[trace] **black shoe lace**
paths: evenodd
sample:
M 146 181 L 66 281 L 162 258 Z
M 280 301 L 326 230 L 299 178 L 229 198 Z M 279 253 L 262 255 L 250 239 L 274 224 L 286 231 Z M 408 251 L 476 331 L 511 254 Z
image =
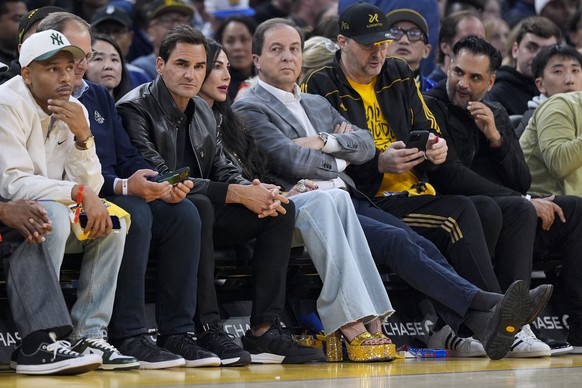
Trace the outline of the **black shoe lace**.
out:
M 297 345 L 297 342 L 295 337 L 288 329 L 283 327 L 281 322 L 279 318 L 276 318 L 273 323 L 272 327 L 269 331 L 275 330 L 276 331 L 281 335 L 281 339 L 282 339 L 286 342 L 296 345 Z
M 197 338 L 195 334 L 196 333 L 188 332 L 181 336 L 180 341 L 181 343 L 185 343 L 190 345 L 194 345 L 198 346 L 197 342 Z
M 233 345 L 237 346 L 234 342 L 235 336 L 222 330 L 217 326 L 210 326 L 206 332 L 205 336 L 208 335 L 212 336 L 212 341 L 217 344 L 221 347 L 228 347 Z
M 152 333 L 146 333 L 148 334 L 144 334 L 140 335 L 140 342 L 147 348 L 151 350 L 155 350 L 156 351 L 160 349 L 155 343 L 152 338 Z

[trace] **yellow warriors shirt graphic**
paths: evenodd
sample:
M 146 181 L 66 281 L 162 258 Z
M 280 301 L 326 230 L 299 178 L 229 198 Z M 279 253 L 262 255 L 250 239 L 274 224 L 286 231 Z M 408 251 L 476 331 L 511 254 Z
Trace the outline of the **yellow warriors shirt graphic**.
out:
M 367 84 L 360 84 L 348 79 L 349 83 L 361 97 L 365 108 L 368 129 L 372 133 L 375 145 L 380 152 L 384 152 L 392 142 L 397 141 L 392 130 L 381 109 L 376 96 L 375 87 L 377 76 L 373 81 Z M 385 192 L 391 193 L 398 192 L 407 192 L 411 195 L 426 194 L 435 194 L 434 190 L 430 185 L 426 185 L 427 191 L 420 193 L 416 189 L 419 179 L 412 170 L 407 172 L 398 174 L 384 173 L 383 180 L 376 195 L 378 197 L 384 196 Z

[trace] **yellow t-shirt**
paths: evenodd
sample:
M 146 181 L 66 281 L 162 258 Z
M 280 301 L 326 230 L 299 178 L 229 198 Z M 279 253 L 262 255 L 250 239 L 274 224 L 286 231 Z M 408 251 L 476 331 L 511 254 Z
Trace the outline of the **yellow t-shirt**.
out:
M 381 109 L 376 96 L 375 87 L 377 76 L 373 81 L 367 84 L 360 84 L 348 79 L 350 84 L 362 98 L 366 113 L 367 125 L 373 136 L 376 148 L 383 152 L 392 142 L 397 141 Z M 434 195 L 436 192 L 432 186 L 427 183 L 423 192 L 419 193 L 416 187 L 420 180 L 412 170 L 398 174 L 384 173 L 383 180 L 375 197 L 383 197 L 385 192 L 407 192 L 411 195 L 416 195 L 427 194 Z

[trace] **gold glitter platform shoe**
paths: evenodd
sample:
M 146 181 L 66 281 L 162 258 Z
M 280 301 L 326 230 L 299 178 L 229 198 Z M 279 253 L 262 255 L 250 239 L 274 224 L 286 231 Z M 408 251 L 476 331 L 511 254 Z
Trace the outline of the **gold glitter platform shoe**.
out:
M 396 349 L 394 344 L 392 344 L 390 339 L 382 334 L 382 337 L 379 337 L 380 333 L 373 335 L 366 331 L 357 336 L 349 343 L 346 338 L 345 343 L 349 360 L 355 362 L 392 361 L 396 356 Z M 343 362 L 342 339 L 341 333 L 339 330 L 326 336 L 326 356 L 328 362 Z

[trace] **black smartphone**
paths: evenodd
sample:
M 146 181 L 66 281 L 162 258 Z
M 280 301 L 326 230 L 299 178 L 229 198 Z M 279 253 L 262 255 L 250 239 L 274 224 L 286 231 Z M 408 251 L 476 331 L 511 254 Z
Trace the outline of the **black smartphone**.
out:
M 85 229 L 86 225 L 87 227 L 88 218 L 86 214 L 83 213 L 79 215 L 79 220 L 81 228 Z M 114 215 L 110 215 L 113 225 L 112 229 L 117 230 L 121 229 L 120 228 L 120 221 L 118 217 Z
M 427 130 L 414 130 L 410 132 L 408 141 L 406 143 L 406 148 L 411 149 L 416 148 L 420 151 L 426 151 L 426 146 L 429 136 L 430 132 Z
M 188 167 L 183 167 L 175 171 L 154 177 L 155 182 L 168 182 L 174 186 L 181 182 L 187 180 L 189 176 L 190 168 Z

